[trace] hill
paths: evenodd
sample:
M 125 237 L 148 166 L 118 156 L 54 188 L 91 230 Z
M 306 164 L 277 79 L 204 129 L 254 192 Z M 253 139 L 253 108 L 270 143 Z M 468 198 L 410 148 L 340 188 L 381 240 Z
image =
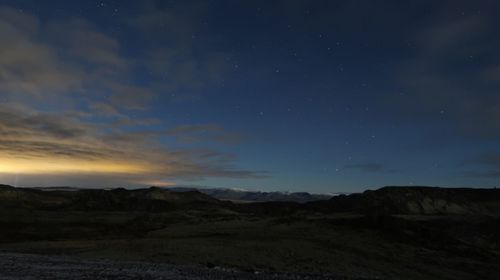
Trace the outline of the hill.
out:
M 3 207 L 11 207 L 32 209 L 59 210 L 100 211 L 165 211 L 179 209 L 188 209 L 215 208 L 221 206 L 223 202 L 197 191 L 177 192 L 173 192 L 159 188 L 153 187 L 146 189 L 128 190 L 121 188 L 107 190 L 99 189 L 85 189 L 61 188 L 47 190 L 31 188 L 15 188 L 11 186 L 3 185 L 0 188 L 0 202 Z
M 368 190 L 362 193 L 356 194 L 335 196 L 326 201 L 312 202 L 306 205 L 307 209 L 324 212 L 354 212 L 366 214 L 401 214 L 424 215 L 500 215 L 500 189 L 445 188 L 433 187 L 397 187 L 391 186 L 375 190 Z

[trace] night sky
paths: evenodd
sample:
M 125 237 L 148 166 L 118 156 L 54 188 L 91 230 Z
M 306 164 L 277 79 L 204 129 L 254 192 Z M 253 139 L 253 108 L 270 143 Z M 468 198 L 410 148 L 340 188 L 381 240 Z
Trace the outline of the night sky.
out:
M 284 1 L 0 1 L 0 183 L 29 186 L 125 187 L 183 185 L 317 192 L 357 191 L 389 185 L 421 185 L 467 187 L 490 187 L 500 185 L 500 1 Z

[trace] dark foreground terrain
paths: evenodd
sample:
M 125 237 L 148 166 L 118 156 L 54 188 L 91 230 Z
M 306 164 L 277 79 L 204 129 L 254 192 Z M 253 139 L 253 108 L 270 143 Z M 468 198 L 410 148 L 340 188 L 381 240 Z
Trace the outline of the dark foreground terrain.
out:
M 304 279 L 313 280 L 317 279 L 342 280 L 347 280 L 347 278 L 331 275 L 323 275 L 287 273 L 245 272 L 227 268 L 215 267 L 211 269 L 197 266 L 163 264 L 140 262 L 121 262 L 106 260 L 88 260 L 79 258 L 64 256 L 47 256 L 26 254 L 0 253 L 0 279 L 5 280 L 9 279 L 13 280 L 56 279 L 72 279 L 76 280 L 91 279 L 154 279 L 205 280 L 218 279 L 216 280 L 234 279 L 251 280 L 256 279 L 275 280 L 297 280 Z
M 24 189 L 0 186 L 0 263 L 0 279 L 114 279 L 491 279 L 500 280 L 500 191 L 496 189 L 451 189 L 416 187 L 392 187 L 346 196 L 339 196 L 323 201 L 303 203 L 277 202 L 239 204 L 223 202 L 196 191 L 176 193 L 156 188 L 137 190 L 91 190 L 77 191 Z

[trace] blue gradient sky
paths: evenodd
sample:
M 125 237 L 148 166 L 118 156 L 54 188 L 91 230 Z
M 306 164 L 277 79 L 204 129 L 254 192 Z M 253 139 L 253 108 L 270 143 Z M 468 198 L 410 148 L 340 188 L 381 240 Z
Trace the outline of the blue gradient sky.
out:
M 387 185 L 427 185 L 485 187 L 497 186 L 500 181 L 500 39 L 499 4 L 494 1 L 24 1 L 0 1 L 0 36 L 4 37 L 0 47 L 0 145 L 0 179 L 5 182 L 28 185 L 129 186 L 185 184 L 256 189 L 322 192 L 355 191 Z

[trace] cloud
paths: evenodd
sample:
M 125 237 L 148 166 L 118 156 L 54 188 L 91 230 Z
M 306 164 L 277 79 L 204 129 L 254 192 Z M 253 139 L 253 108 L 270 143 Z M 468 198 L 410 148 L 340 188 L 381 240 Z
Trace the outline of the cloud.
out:
M 142 1 L 137 11 L 130 17 L 126 20 L 129 25 L 139 29 L 146 38 L 155 42 L 162 41 L 173 41 L 177 44 L 182 44 L 186 46 L 192 45 L 192 36 L 197 34 L 202 27 L 204 22 L 199 20 L 207 15 L 209 5 L 202 1 L 197 1 L 183 2 L 178 5 L 165 5 L 162 1 L 150 0 Z M 158 39 L 158 34 L 163 34 L 167 36 Z
M 455 52 L 459 53 L 467 50 L 467 46 L 464 46 L 457 48 L 460 44 L 466 44 L 473 40 L 478 36 L 480 36 L 485 24 L 480 16 L 473 15 L 454 20 L 441 22 L 432 24 L 426 28 L 417 32 L 415 40 L 419 43 L 419 46 L 422 56 L 442 56 L 444 52 L 451 55 Z M 450 52 L 453 48 L 455 51 Z
M 140 86 L 119 84 L 120 83 L 113 83 L 107 86 L 111 89 L 113 93 L 109 99 L 115 105 L 126 109 L 139 110 L 147 110 L 148 106 L 154 95 L 154 93 L 148 88 Z
M 482 178 L 493 179 L 500 178 L 500 170 L 491 170 L 489 171 L 463 171 L 462 174 L 464 177 L 475 178 Z
M 113 117 L 120 117 L 118 118 L 125 117 L 125 116 L 119 112 L 117 108 L 110 104 L 102 102 L 95 102 L 91 104 L 90 105 L 90 109 L 96 114 L 104 116 Z
M 207 50 L 211 44 L 204 44 L 202 49 L 192 36 L 201 36 L 196 18 L 207 11 L 200 5 L 182 5 L 182 11 L 172 11 L 150 3 L 150 7 L 139 11 L 139 16 L 126 23 L 136 25 L 136 35 L 140 40 L 156 42 L 145 46 L 142 53 L 128 56 L 119 37 L 106 33 L 98 26 L 82 18 L 67 17 L 45 20 L 16 9 L 0 6 L 0 116 L 0 177 L 18 174 L 28 182 L 35 182 L 38 178 L 47 182 L 74 184 L 93 182 L 116 182 L 131 184 L 176 179 L 198 179 L 208 177 L 260 177 L 261 173 L 235 168 L 235 155 L 201 148 L 170 149 L 161 140 L 172 137 L 182 144 L 203 144 L 207 142 L 234 144 L 240 140 L 240 135 L 226 131 L 216 124 L 189 124 L 168 128 L 150 114 L 158 98 L 175 95 L 176 100 L 198 100 L 206 87 L 218 81 L 225 72 L 226 55 L 222 52 Z
M 55 49 L 51 46 L 37 39 L 40 33 L 40 29 L 38 20 L 32 16 L 20 13 L 19 11 L 4 7 L 0 9 L 0 14 L 3 15 L 0 19 L 0 32 L 2 39 L 2 44 L 0 44 L 0 93 L 12 97 L 20 97 L 28 95 L 38 97 L 42 97 L 43 94 L 59 94 L 80 89 L 82 86 L 82 71 L 76 67 L 63 63 L 59 58 Z
M 355 169 L 364 172 L 379 172 L 383 170 L 384 169 L 383 165 L 379 164 L 368 163 L 366 164 L 362 164 L 346 165 L 345 164 L 344 169 Z
M 11 138 L 22 137 L 28 135 L 35 135 L 39 137 L 50 137 L 67 139 L 68 138 L 74 138 L 90 133 L 91 127 L 82 123 L 76 122 L 67 115 L 61 118 L 61 114 L 50 114 L 52 113 L 40 114 L 36 113 L 25 107 L 19 106 L 13 106 L 11 104 L 8 106 L 0 106 L 0 130 L 4 138 L 7 137 Z
M 477 178 L 500 178 L 500 153 L 496 152 L 491 152 L 487 153 L 484 153 L 475 157 L 468 159 L 464 160 L 461 164 L 461 166 L 475 166 L 480 168 L 480 170 L 470 170 L 462 171 L 461 174 L 466 177 Z
M 175 127 L 171 129 L 167 130 L 166 134 L 175 137 L 179 142 L 186 143 L 194 143 L 207 141 L 211 141 L 226 144 L 237 144 L 242 140 L 242 136 L 239 134 L 225 131 L 222 127 L 216 124 L 204 124 L 200 125 L 183 125 Z
M 149 42 L 142 51 L 133 58 L 126 56 L 121 42 L 117 38 L 105 33 L 96 25 L 82 18 L 65 18 L 43 21 L 32 15 L 7 7 L 0 7 L 0 34 L 4 40 L 0 48 L 0 92 L 8 101 L 29 102 L 36 104 L 55 104 L 54 99 L 60 104 L 64 98 L 68 104 L 77 100 L 81 102 L 92 102 L 97 98 L 104 99 L 116 107 L 132 110 L 146 110 L 156 96 L 171 97 L 177 101 L 199 101 L 205 93 L 201 90 L 222 80 L 225 73 L 230 69 L 228 61 L 229 54 L 223 51 L 213 43 L 213 39 L 203 35 L 203 25 L 196 23 L 200 17 L 205 17 L 209 10 L 202 4 L 182 4 L 175 11 L 163 7 L 154 1 L 151 1 L 128 21 L 139 40 Z M 144 80 L 140 83 L 134 82 L 137 73 L 146 71 Z
M 489 153 L 485 153 L 470 159 L 465 160 L 463 163 L 466 164 L 483 165 L 496 167 L 500 168 L 500 153 L 495 152 L 491 152 Z
M 488 82 L 493 82 L 497 83 L 500 82 L 500 65 L 494 65 L 492 66 L 486 67 L 483 72 L 484 79 Z
M 111 104 L 102 102 L 94 102 L 89 105 L 90 113 L 83 113 L 81 117 L 88 118 L 91 116 L 98 117 L 102 117 L 110 120 L 108 124 L 109 128 L 129 126 L 144 126 L 161 125 L 161 120 L 154 118 L 140 118 L 136 117 L 132 118 L 125 114 L 119 111 L 119 109 Z
M 360 172 L 371 173 L 395 173 L 400 172 L 400 170 L 389 168 L 380 163 L 356 163 L 358 164 L 354 164 L 344 165 L 343 168 L 349 170 L 355 170 Z
M 116 69 L 123 69 L 128 67 L 131 62 L 125 58 L 120 53 L 121 47 L 119 41 L 101 32 L 97 31 L 98 28 L 86 20 L 80 19 L 68 19 L 70 20 L 53 21 L 48 23 L 45 27 L 44 34 L 50 42 L 65 50 L 61 53 L 75 59 L 80 60 L 94 66 L 103 67 L 110 67 Z
M 192 150 L 188 149 L 170 150 L 157 141 L 159 136 L 166 133 L 159 131 L 125 131 L 117 129 L 113 131 L 102 130 L 100 125 L 87 122 L 71 114 L 67 114 L 63 118 L 47 113 L 31 110 L 21 107 L 17 108 L 0 106 L 0 173 L 4 176 L 10 174 L 18 174 L 25 177 L 44 176 L 63 176 L 68 179 L 68 184 L 79 184 L 72 179 L 86 175 L 90 177 L 94 176 L 119 179 L 124 182 L 132 178 L 128 183 L 177 178 L 194 179 L 209 177 L 234 177 L 243 178 L 260 176 L 255 172 L 237 169 L 233 165 L 234 156 L 205 149 L 201 150 Z
M 0 7 L 0 14 L 4 15 L 0 20 L 0 33 L 3 39 L 0 48 L 0 94 L 10 102 L 21 102 L 36 107 L 52 106 L 57 103 L 64 107 L 71 103 L 92 102 L 97 98 L 106 99 L 115 106 L 122 107 L 126 109 L 144 109 L 154 94 L 146 85 L 129 84 L 122 82 L 130 80 L 137 63 L 132 59 L 121 54 L 121 45 L 117 39 L 98 31 L 98 27 L 83 19 L 71 18 L 45 22 L 41 22 L 34 16 L 6 7 Z
M 346 165 L 342 167 L 345 169 L 347 169 L 356 170 L 361 172 L 378 173 L 392 173 L 399 172 L 399 170 L 393 169 L 386 169 L 388 168 L 383 165 L 378 163 L 361 163 L 359 164 Z
M 414 32 L 408 39 L 410 43 L 409 52 L 412 56 L 397 63 L 389 74 L 395 77 L 402 95 L 396 97 L 392 96 L 390 101 L 392 110 L 399 110 L 399 114 L 415 117 L 420 120 L 428 118 L 432 119 L 438 117 L 449 121 L 451 126 L 457 133 L 471 137 L 485 139 L 498 139 L 500 135 L 500 96 L 495 86 L 495 77 L 498 67 L 497 39 L 488 35 L 496 29 L 487 15 L 481 16 L 474 15 L 457 18 L 444 17 L 440 12 L 437 16 L 431 17 L 426 26 Z
M 2 24 L 6 24 L 28 34 L 36 34 L 39 27 L 39 23 L 38 19 L 30 15 L 24 13 L 12 8 L 4 6 L 0 6 L 0 17 L 2 20 Z
M 210 51 L 197 52 L 193 47 L 177 47 L 173 48 L 162 48 L 153 50 L 148 53 L 144 61 L 146 66 L 159 82 L 157 85 L 162 91 L 171 92 L 181 90 L 187 90 L 191 91 L 199 89 L 216 82 L 222 80 L 223 74 L 229 69 L 228 56 L 222 52 Z
M 224 76 L 232 67 L 228 60 L 232 55 L 221 47 L 220 39 L 208 35 L 206 22 L 211 19 L 211 7 L 202 1 L 192 2 L 183 2 L 176 5 L 166 5 L 160 1 L 145 1 L 141 9 L 127 20 L 128 24 L 141 35 L 141 39 L 148 43 L 149 47 L 139 60 L 139 64 L 150 72 L 154 80 L 154 87 L 159 93 L 176 101 L 200 101 L 206 93 L 199 91 L 204 88 L 222 81 Z

